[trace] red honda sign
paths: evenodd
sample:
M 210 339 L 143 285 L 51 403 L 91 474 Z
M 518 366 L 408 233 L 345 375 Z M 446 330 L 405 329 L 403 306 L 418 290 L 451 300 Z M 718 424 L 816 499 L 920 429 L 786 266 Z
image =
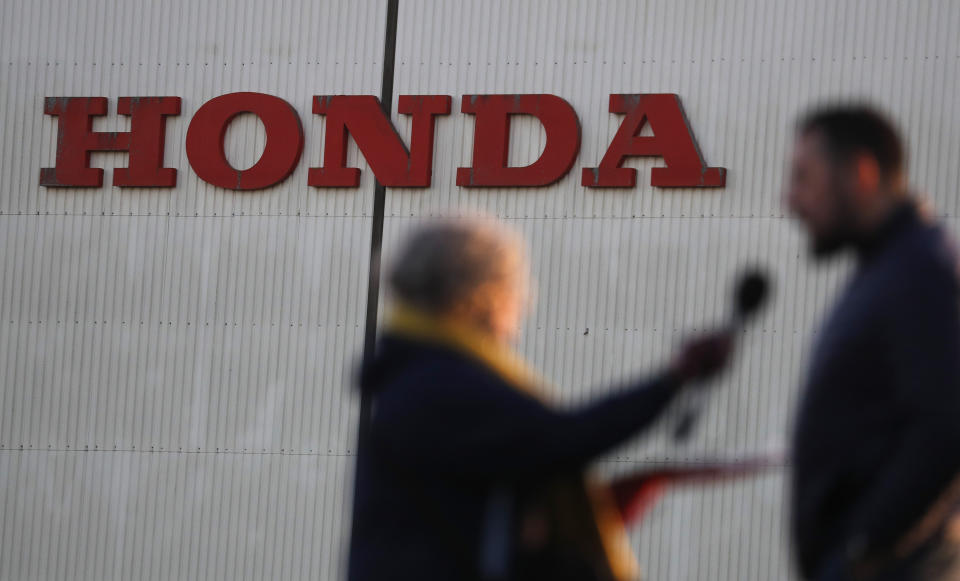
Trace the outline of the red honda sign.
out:
M 536 187 L 550 185 L 568 174 L 580 150 L 580 122 L 572 106 L 559 96 L 544 94 L 463 95 L 460 112 L 475 116 L 472 166 L 457 169 L 456 184 L 463 187 Z M 186 134 L 186 152 L 191 168 L 203 181 L 231 190 L 254 190 L 275 186 L 290 175 L 301 159 L 305 135 L 297 112 L 285 99 L 261 93 L 241 92 L 218 96 L 204 103 L 193 115 Z M 347 188 L 359 186 L 360 169 L 346 166 L 347 138 L 351 135 L 378 181 L 388 187 L 429 187 L 431 183 L 436 116 L 450 114 L 452 97 L 441 95 L 400 95 L 397 111 L 411 117 L 412 129 L 409 150 L 374 95 L 314 96 L 312 112 L 327 118 L 322 167 L 310 167 L 307 180 L 309 186 Z M 128 167 L 114 169 L 113 185 L 121 187 L 175 187 L 177 169 L 163 166 L 166 117 L 180 115 L 180 97 L 120 97 L 117 113 L 131 117 L 129 132 L 92 132 L 93 117 L 106 115 L 106 97 L 52 97 L 45 100 L 44 113 L 58 117 L 56 166 L 41 169 L 40 184 L 47 187 L 102 187 L 103 169 L 89 167 L 91 152 L 126 151 L 129 155 Z M 726 169 L 706 166 L 677 95 L 671 94 L 610 95 L 609 111 L 624 117 L 597 167 L 582 168 L 581 185 L 593 188 L 634 188 L 637 170 L 621 166 L 631 157 L 662 157 L 665 167 L 652 168 L 650 184 L 657 187 L 724 187 Z M 255 165 L 242 171 L 231 167 L 224 152 L 224 135 L 232 119 L 243 113 L 253 113 L 263 122 L 267 137 L 263 153 Z M 519 115 L 535 116 L 546 133 L 546 144 L 540 157 L 528 166 L 508 166 L 511 117 Z M 639 135 L 647 124 L 654 135 Z

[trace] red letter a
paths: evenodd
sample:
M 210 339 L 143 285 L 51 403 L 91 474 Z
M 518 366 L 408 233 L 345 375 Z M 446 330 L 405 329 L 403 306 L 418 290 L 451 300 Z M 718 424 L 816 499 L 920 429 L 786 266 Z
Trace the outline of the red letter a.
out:
M 679 98 L 676 94 L 610 95 L 610 112 L 625 114 L 626 116 L 597 168 L 584 168 L 582 174 L 582 185 L 590 187 L 634 187 L 636 183 L 636 169 L 620 167 L 625 159 L 632 156 L 658 156 L 664 158 L 667 168 L 653 168 L 651 172 L 651 185 L 658 187 L 724 187 L 726 170 L 719 167 L 708 167 L 700 152 L 684 115 Z M 638 136 L 645 123 L 649 123 L 655 136 Z

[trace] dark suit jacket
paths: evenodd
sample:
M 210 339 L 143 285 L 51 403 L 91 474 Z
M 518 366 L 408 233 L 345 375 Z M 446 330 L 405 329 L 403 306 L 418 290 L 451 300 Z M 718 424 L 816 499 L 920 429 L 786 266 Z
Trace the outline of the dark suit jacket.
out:
M 828 567 L 833 569 L 851 545 L 862 544 L 876 555 L 888 554 L 891 546 L 929 509 L 933 500 L 945 490 L 960 468 L 960 301 L 956 259 L 941 229 L 920 219 L 912 205 L 906 204 L 897 210 L 881 230 L 859 245 L 860 261 L 857 271 L 818 336 L 796 423 L 794 438 L 792 510 L 793 530 L 802 573 L 809 578 L 819 578 Z
M 652 421 L 676 392 L 677 382 L 668 376 L 631 386 L 580 410 L 559 412 L 511 386 L 478 361 L 449 348 L 387 334 L 381 341 L 375 360 L 364 372 L 361 384 L 373 397 L 369 443 L 360 453 L 357 464 L 354 525 L 349 565 L 350 581 L 382 581 L 394 579 L 443 580 L 476 579 L 485 510 L 495 491 L 507 487 L 534 490 L 543 480 L 565 472 L 581 470 L 587 462 L 620 443 Z

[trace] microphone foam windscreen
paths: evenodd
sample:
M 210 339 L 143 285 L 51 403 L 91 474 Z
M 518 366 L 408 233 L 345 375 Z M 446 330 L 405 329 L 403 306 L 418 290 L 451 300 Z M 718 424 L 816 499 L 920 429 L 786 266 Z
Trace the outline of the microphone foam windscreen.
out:
M 738 314 L 742 317 L 754 314 L 765 301 L 767 296 L 769 287 L 768 278 L 764 273 L 758 270 L 755 270 L 746 272 L 742 275 L 738 283 L 736 297 L 736 307 Z

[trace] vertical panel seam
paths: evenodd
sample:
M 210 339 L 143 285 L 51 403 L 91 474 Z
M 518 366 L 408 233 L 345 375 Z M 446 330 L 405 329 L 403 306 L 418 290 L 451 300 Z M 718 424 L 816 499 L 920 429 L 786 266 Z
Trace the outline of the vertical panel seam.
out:
M 383 237 L 386 187 L 375 178 L 374 201 L 368 281 L 368 287 L 362 365 L 366 366 L 371 360 L 375 348 L 380 282 L 380 260 Z M 381 94 L 381 107 L 389 120 L 391 116 L 397 31 L 398 0 L 387 0 L 387 14 Z M 361 391 L 360 431 L 362 435 L 369 412 L 369 397 Z
M 364 368 L 371 362 L 375 351 L 380 287 L 380 260 L 383 236 L 386 186 L 375 178 L 373 217 L 371 231 L 371 244 L 368 277 L 368 286 L 362 364 Z M 391 118 L 398 19 L 398 0 L 387 0 L 386 29 L 385 33 L 380 101 L 381 107 L 388 120 Z M 356 480 L 359 469 L 359 461 L 362 451 L 366 446 L 370 414 L 371 398 L 367 390 L 361 390 L 355 467 L 354 498 L 357 490 Z M 357 509 L 354 501 L 351 532 L 351 548 L 356 530 Z

